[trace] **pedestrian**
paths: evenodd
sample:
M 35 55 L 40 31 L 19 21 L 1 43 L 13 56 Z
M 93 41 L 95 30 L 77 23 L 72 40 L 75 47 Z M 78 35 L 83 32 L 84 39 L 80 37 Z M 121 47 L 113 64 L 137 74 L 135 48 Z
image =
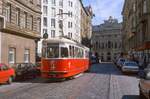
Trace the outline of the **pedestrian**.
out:
M 99 55 L 96 51 L 95 53 L 96 59 L 96 63 L 99 63 Z

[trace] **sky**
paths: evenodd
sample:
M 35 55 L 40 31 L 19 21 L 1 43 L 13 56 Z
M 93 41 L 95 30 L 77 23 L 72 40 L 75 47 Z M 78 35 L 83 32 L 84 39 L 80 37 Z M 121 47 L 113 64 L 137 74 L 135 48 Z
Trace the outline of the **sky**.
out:
M 106 20 L 110 17 L 108 16 L 113 16 L 111 17 L 118 19 L 120 23 L 122 20 L 122 16 L 121 14 L 124 2 L 124 0 L 83 0 L 84 7 L 85 6 L 91 5 L 94 13 L 95 15 L 95 16 L 92 21 L 93 25 L 98 25 L 104 22 L 104 20 Z

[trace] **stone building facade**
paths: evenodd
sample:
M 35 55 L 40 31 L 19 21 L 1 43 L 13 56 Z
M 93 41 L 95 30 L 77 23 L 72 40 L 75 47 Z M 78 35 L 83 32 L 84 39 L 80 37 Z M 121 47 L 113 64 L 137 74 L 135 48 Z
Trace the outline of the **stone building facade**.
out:
M 37 42 L 40 38 L 40 34 L 41 14 L 41 0 L 0 0 L 0 63 L 12 64 L 17 63 L 29 63 L 27 62 L 35 63 L 37 46 Z
M 123 41 L 124 42 L 123 45 L 125 50 L 123 51 L 130 54 L 130 53 L 134 54 L 133 53 L 137 56 L 141 57 L 141 58 L 146 56 L 147 61 L 149 61 L 150 63 L 150 1 L 148 0 L 125 0 L 125 2 L 122 13 L 123 17 L 123 35 L 125 35 Z
M 120 22 L 119 24 L 117 19 L 113 19 L 111 16 L 108 20 L 105 20 L 103 24 L 95 26 L 93 26 L 92 43 L 92 50 L 93 52 L 97 52 L 98 53 L 101 60 L 104 61 L 112 61 L 117 58 L 117 56 L 121 53 L 122 49 L 122 33 L 121 31 L 122 25 Z
M 90 47 L 92 34 L 92 22 L 93 14 L 91 6 L 84 7 L 82 3 L 81 14 L 81 32 L 80 30 L 81 36 L 81 43 L 86 46 L 89 47 Z

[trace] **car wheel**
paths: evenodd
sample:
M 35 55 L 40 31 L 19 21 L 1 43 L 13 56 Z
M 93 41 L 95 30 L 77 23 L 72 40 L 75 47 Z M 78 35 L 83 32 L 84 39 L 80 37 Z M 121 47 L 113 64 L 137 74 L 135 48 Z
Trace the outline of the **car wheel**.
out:
M 146 99 L 146 98 L 141 91 L 140 89 L 140 97 L 138 98 L 142 99 Z
M 9 84 L 11 84 L 13 79 L 13 77 L 9 77 L 8 81 L 6 82 Z

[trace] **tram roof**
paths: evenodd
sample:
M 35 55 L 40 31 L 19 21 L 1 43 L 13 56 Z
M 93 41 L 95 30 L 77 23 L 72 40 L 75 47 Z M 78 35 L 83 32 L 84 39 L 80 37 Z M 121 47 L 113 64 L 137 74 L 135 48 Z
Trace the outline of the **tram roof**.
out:
M 52 38 L 44 40 L 43 41 L 50 43 L 67 43 L 76 45 L 81 46 L 86 49 L 87 49 L 89 48 L 85 46 L 72 40 L 65 38 L 62 37 L 58 38 Z

